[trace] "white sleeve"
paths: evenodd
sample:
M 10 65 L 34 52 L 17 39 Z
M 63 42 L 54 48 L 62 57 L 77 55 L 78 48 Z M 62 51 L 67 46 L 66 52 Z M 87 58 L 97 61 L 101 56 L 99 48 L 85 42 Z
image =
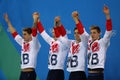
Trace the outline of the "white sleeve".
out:
M 104 36 L 103 39 L 103 40 L 105 44 L 109 44 L 111 36 L 112 36 L 112 31 L 106 31 Z
M 65 45 L 70 47 L 71 42 L 72 41 L 68 39 L 67 35 L 63 36 L 65 37 L 61 36 L 57 39 Z
M 21 47 L 22 45 L 23 38 L 19 35 L 18 34 L 15 38 L 15 40 Z
M 46 42 L 50 45 L 51 41 L 52 43 L 53 38 L 49 36 L 46 32 L 47 31 L 43 31 L 41 34 L 41 35 Z
M 38 39 L 38 36 L 36 34 L 35 38 L 33 35 L 32 38 L 35 45 L 34 47 L 36 47 L 36 50 L 40 50 L 38 49 L 42 46 L 41 45 Z
M 80 35 L 81 40 L 85 46 L 86 45 L 87 45 L 89 37 L 89 35 L 85 30 L 84 28 L 84 33 Z

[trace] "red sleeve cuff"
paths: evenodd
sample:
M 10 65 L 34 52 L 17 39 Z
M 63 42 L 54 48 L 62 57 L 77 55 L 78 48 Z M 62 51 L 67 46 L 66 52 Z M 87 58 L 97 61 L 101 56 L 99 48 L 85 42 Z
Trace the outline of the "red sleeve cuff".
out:
M 76 25 L 78 30 L 80 34 L 83 34 L 84 32 L 84 28 L 80 20 L 79 21 L 78 25 L 77 23 Z
M 15 38 L 18 34 L 19 33 L 16 32 L 12 33 L 12 36 Z
M 32 28 L 32 36 L 34 36 L 34 38 L 37 34 L 37 28 Z
M 112 29 L 112 20 L 110 19 L 106 21 L 106 29 L 107 31 L 111 31 Z
M 60 28 L 54 28 L 55 35 L 57 38 L 60 37 L 61 34 L 60 33 L 58 30 Z
M 41 34 L 44 30 L 43 26 L 42 26 L 41 22 L 38 22 L 37 24 L 38 30 Z
M 62 32 L 60 27 L 56 27 L 53 29 L 58 31 L 61 36 L 62 34 Z
M 60 26 L 61 35 L 64 36 L 66 35 L 66 31 L 63 25 Z

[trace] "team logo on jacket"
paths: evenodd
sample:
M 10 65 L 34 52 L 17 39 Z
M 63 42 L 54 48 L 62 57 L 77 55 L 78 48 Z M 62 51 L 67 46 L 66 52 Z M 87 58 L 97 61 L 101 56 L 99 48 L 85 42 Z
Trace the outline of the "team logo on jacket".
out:
M 52 45 L 50 50 L 54 53 L 57 53 L 59 50 L 58 45 L 59 44 L 55 43 L 53 44 Z
M 25 52 L 30 51 L 30 44 L 29 43 L 25 43 L 24 41 L 23 48 L 24 53 Z
M 98 42 L 94 42 L 92 45 L 92 52 L 94 52 L 99 51 L 100 47 L 99 48 L 99 43 Z
M 79 46 L 79 44 L 75 45 L 74 44 L 73 42 L 72 47 L 72 54 L 78 53 L 79 51 L 80 44 Z

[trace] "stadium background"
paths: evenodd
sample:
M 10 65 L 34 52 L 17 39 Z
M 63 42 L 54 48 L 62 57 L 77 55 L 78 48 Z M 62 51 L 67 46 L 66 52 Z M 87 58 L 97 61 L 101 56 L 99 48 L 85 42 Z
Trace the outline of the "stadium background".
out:
M 89 31 L 89 26 L 93 24 L 98 25 L 101 27 L 102 33 L 102 37 L 105 31 L 105 16 L 103 13 L 102 9 L 104 5 L 105 4 L 109 6 L 113 23 L 113 35 L 111 39 L 111 44 L 107 52 L 105 68 L 105 80 L 120 80 L 120 46 L 119 48 L 120 42 L 119 44 L 120 36 L 120 0 L 0 0 L 0 80 L 17 80 L 19 79 L 20 71 L 20 46 L 15 42 L 8 29 L 8 27 L 3 18 L 3 13 L 8 13 L 10 19 L 13 25 L 22 36 L 21 32 L 23 28 L 29 26 L 31 27 L 33 23 L 32 14 L 32 13 L 36 11 L 40 13 L 40 19 L 47 32 L 51 35 L 51 30 L 53 26 L 53 23 L 54 17 L 59 15 L 61 18 L 61 20 L 67 31 L 68 36 L 70 39 L 74 39 L 73 32 L 73 30 L 75 26 L 75 24 L 71 16 L 72 11 L 73 11 L 77 10 L 80 14 L 80 18 L 88 33 Z M 40 50 L 38 55 L 36 73 L 37 71 L 38 80 L 45 80 L 48 70 L 47 66 L 48 54 L 49 45 L 42 39 L 40 35 L 38 37 L 40 42 L 42 46 Z M 65 68 L 65 80 L 69 79 L 68 78 L 69 73 L 68 73 Z

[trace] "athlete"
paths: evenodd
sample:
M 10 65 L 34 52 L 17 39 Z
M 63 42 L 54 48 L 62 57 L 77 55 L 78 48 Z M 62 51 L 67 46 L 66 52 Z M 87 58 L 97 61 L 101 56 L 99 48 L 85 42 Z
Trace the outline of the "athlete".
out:
M 89 35 L 87 33 L 83 34 L 80 36 L 80 33 L 77 28 L 74 28 L 74 34 L 75 40 L 71 40 L 67 38 L 63 37 L 62 36 L 58 34 L 58 32 L 61 33 L 60 31 L 63 31 L 63 29 L 60 30 L 55 28 L 55 34 L 59 40 L 65 44 L 69 47 L 69 51 L 67 61 L 67 71 L 70 72 L 69 79 L 70 80 L 86 80 L 85 67 L 85 59 L 87 51 L 87 45 L 88 37 Z M 72 15 L 73 19 L 75 15 L 76 16 L 73 11 Z M 82 24 L 82 22 L 80 26 L 84 26 Z
M 112 21 L 111 21 L 109 8 L 106 6 L 104 6 L 103 11 L 106 17 L 106 31 L 103 38 L 100 37 L 101 31 L 99 27 L 94 25 L 92 27 L 91 25 L 90 32 L 91 32 L 88 42 L 88 80 L 104 80 L 104 66 L 105 62 L 106 54 L 107 49 L 110 43 L 110 40 L 112 32 Z M 74 18 L 75 21 L 78 29 L 79 31 L 80 33 L 81 31 L 80 35 L 82 35 L 86 33 L 83 26 L 79 26 L 81 25 L 80 20 L 79 21 L 77 14 L 78 16 L 78 12 L 73 13 L 76 15 Z
M 54 30 L 53 28 L 52 33 L 53 37 L 51 37 L 47 34 L 42 25 L 39 19 L 38 21 L 38 25 L 37 23 L 38 29 L 39 31 L 44 40 L 50 45 L 49 53 L 49 57 L 48 61 L 49 59 L 48 64 L 49 71 L 47 77 L 47 79 L 45 80 L 64 80 L 64 64 L 67 53 L 67 49 L 62 42 L 59 41 L 56 37 L 54 31 Z M 60 21 L 60 17 L 58 16 L 56 17 L 55 18 L 54 22 L 55 26 L 59 26 L 59 28 L 64 28 Z M 60 35 L 64 37 L 67 37 L 65 36 L 66 32 L 64 30 Z
M 8 25 L 10 31 L 16 42 L 20 45 L 22 49 L 21 50 L 21 72 L 19 80 L 36 80 L 36 74 L 35 70 L 36 64 L 37 56 L 40 46 L 40 44 L 37 38 L 37 29 L 36 25 L 37 23 L 34 17 L 38 16 L 36 14 L 36 13 L 33 14 L 34 24 L 32 28 L 24 28 L 22 32 L 23 36 L 22 37 L 17 33 L 15 29 L 12 25 L 9 19 L 7 14 L 4 15 L 4 18 Z

